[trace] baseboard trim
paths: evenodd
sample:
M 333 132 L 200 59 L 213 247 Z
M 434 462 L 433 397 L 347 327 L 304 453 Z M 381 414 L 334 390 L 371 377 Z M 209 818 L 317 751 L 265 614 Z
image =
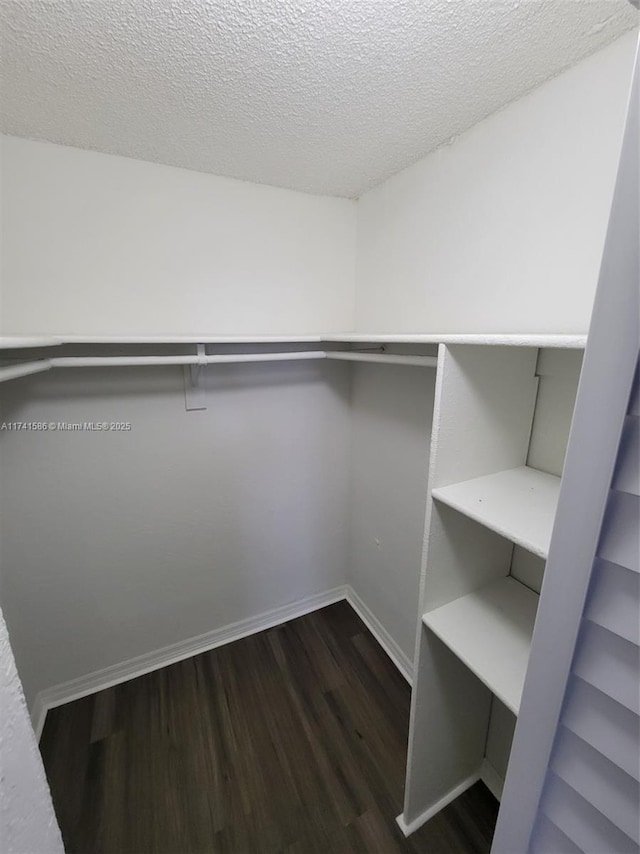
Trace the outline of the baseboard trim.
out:
M 412 683 L 413 667 L 411 662 L 380 622 L 350 585 L 342 585 L 322 593 L 313 595 L 250 618 L 223 627 L 105 668 L 43 690 L 37 694 L 30 710 L 32 723 L 37 739 L 41 737 L 47 712 L 51 709 L 216 648 L 283 623 L 345 599 L 358 615 L 408 683 Z
M 485 785 L 498 801 L 501 801 L 504 785 L 504 780 L 495 769 L 491 763 L 485 758 L 480 769 L 480 778 Z
M 413 678 L 413 664 L 410 658 L 406 655 L 377 618 L 351 586 L 347 584 L 346 591 L 346 600 L 356 612 L 405 679 L 411 686 Z
M 480 779 L 480 772 L 475 772 L 451 790 L 444 796 L 409 823 L 405 821 L 404 814 L 399 815 L 396 819 L 397 823 L 405 837 L 407 837 L 416 831 L 439 812 L 447 806 Z
M 328 591 L 310 596 L 250 618 L 236 622 L 212 631 L 99 670 L 78 678 L 53 686 L 38 693 L 32 705 L 31 712 L 32 723 L 37 739 L 40 739 L 48 710 L 135 678 L 253 634 L 273 627 L 334 603 L 348 598 L 348 585 L 342 585 Z
M 42 691 L 37 694 L 33 703 L 29 711 L 36 739 L 39 743 L 42 734 L 47 712 L 50 707 L 46 705 L 46 701 L 43 695 L 46 694 L 46 691 Z

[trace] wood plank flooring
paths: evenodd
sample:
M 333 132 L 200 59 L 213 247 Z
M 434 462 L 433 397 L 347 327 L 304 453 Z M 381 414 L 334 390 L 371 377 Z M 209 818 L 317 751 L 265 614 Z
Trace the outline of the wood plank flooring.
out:
M 67 854 L 317 854 L 420 854 L 478 854 L 489 851 L 498 804 L 482 784 L 477 784 L 407 840 L 394 822 L 402 807 L 410 692 L 406 683 L 348 604 L 340 603 L 48 712 L 41 749 Z

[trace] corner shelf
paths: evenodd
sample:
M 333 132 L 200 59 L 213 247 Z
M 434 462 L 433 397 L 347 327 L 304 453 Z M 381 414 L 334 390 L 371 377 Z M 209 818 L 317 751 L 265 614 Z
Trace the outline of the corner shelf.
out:
M 546 559 L 552 532 L 560 485 L 560 478 L 528 467 L 520 467 L 431 490 L 433 498 L 453 508 L 536 555 Z
M 538 596 L 513 578 L 505 577 L 423 615 L 423 622 L 514 714 L 518 714 L 527 666 L 538 601 Z

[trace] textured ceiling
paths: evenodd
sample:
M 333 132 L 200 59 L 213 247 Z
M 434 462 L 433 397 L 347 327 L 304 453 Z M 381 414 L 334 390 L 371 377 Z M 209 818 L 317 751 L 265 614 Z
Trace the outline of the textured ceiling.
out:
M 0 0 L 2 131 L 9 133 L 311 192 L 355 197 L 637 24 L 637 12 L 624 0 L 217 0 Z

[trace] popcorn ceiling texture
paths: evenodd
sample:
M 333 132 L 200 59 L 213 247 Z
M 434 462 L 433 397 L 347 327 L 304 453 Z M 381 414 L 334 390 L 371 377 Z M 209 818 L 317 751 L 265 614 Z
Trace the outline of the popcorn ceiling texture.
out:
M 0 7 L 3 132 L 316 193 L 355 197 L 607 43 L 637 23 L 637 13 L 627 0 L 429 0 L 161 0 L 5 0 Z
M 0 610 L 0 850 L 5 854 L 64 854 L 62 840 L 54 814 L 47 782 L 14 660 L 4 619 Z

